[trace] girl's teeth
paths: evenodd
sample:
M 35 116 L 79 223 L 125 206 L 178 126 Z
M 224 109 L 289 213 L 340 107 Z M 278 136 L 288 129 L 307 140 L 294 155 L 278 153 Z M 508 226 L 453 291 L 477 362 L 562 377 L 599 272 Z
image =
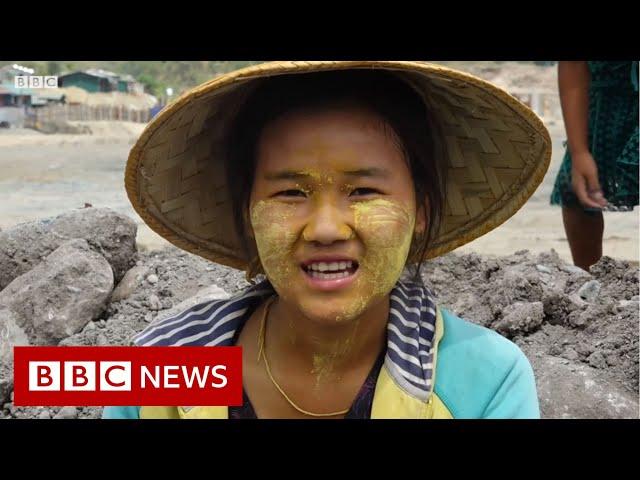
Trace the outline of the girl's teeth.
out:
M 311 270 L 310 275 L 314 278 L 315 278 L 323 280 L 330 280 L 342 278 L 349 276 L 349 272 L 345 271 L 337 273 L 324 273 Z
M 306 269 L 311 272 L 315 271 L 320 272 L 329 272 L 333 273 L 337 272 L 341 272 L 352 268 L 354 262 L 350 261 L 344 261 L 340 262 L 333 262 L 329 263 L 323 262 L 319 262 L 311 264 Z

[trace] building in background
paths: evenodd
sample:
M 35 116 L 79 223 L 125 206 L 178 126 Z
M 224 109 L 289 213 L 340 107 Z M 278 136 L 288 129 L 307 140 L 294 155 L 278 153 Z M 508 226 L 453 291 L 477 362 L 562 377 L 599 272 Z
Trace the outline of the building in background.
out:
M 112 72 L 100 69 L 90 69 L 68 73 L 58 77 L 58 85 L 63 88 L 74 87 L 80 88 L 91 93 L 99 93 L 118 92 L 136 94 L 142 94 L 144 90 L 143 85 L 136 81 L 133 76 L 126 74 L 122 75 Z
M 58 77 L 58 87 L 78 87 L 90 93 L 118 91 L 118 79 L 116 74 L 102 70 L 94 69 L 83 71 L 77 71 L 62 75 Z
M 0 84 L 0 107 L 20 107 L 29 106 L 31 103 L 31 90 L 16 88 L 8 84 Z

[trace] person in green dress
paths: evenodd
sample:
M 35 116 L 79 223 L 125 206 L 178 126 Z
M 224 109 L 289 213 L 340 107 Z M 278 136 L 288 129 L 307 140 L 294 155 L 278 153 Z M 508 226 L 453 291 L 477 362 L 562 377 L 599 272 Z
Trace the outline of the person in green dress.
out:
M 603 210 L 630 211 L 639 203 L 638 179 L 639 171 L 638 135 L 638 61 L 603 61 L 575 62 L 561 61 L 558 66 L 559 90 L 567 137 L 567 149 L 555 182 L 550 204 L 562 206 L 563 223 L 575 265 L 587 270 L 602 257 L 602 244 L 604 227 Z

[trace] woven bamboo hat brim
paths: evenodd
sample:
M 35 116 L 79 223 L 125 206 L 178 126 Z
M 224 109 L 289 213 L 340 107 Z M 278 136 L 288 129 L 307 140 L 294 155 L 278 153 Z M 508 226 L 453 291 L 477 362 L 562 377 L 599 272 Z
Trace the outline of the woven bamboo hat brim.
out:
M 306 62 L 278 61 L 252 66 L 220 76 L 186 92 L 160 112 L 148 125 L 130 152 L 125 173 L 125 187 L 133 207 L 150 228 L 178 247 L 215 262 L 243 270 L 248 268 L 235 229 L 224 167 L 224 141 L 237 110 L 262 77 L 286 74 L 310 74 L 321 71 L 352 69 L 382 69 L 394 72 L 412 85 L 421 95 L 441 126 L 448 167 L 447 196 L 440 228 L 425 258 L 439 256 L 473 240 L 499 226 L 520 209 L 542 181 L 550 163 L 551 143 L 548 131 L 535 113 L 503 90 L 474 76 L 434 64 L 399 61 L 322 61 Z

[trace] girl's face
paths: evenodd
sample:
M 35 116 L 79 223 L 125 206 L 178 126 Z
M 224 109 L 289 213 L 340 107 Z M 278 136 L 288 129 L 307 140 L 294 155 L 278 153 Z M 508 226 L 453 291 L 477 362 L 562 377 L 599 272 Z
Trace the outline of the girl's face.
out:
M 264 271 L 283 301 L 295 307 L 308 318 L 321 322 L 343 322 L 355 319 L 389 293 L 402 273 L 415 230 L 424 231 L 425 219 L 421 213 L 416 223 L 416 202 L 411 174 L 393 133 L 379 116 L 363 108 L 350 107 L 343 109 L 291 112 L 270 123 L 263 132 L 258 145 L 256 172 L 250 200 L 250 224 Z

